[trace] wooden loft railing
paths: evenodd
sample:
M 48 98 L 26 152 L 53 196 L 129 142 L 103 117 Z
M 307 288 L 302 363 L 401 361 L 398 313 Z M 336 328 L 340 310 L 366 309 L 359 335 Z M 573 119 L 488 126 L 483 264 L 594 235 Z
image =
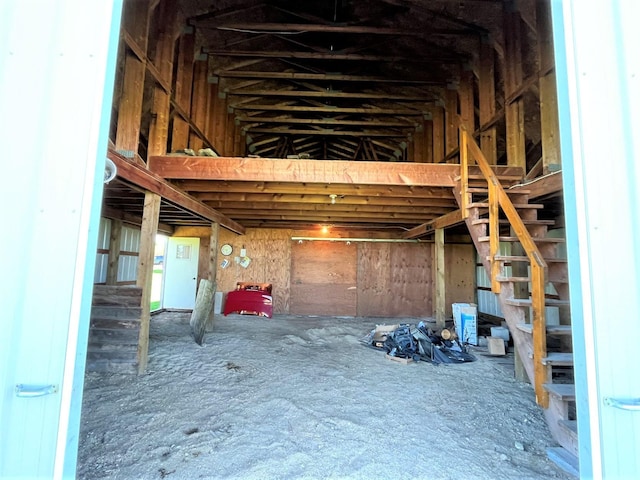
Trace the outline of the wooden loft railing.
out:
M 545 274 L 547 266 L 536 244 L 511 200 L 500 183 L 480 148 L 464 127 L 460 127 L 461 199 L 461 210 L 463 218 L 467 218 L 471 196 L 469 189 L 469 169 L 470 159 L 475 161 L 488 185 L 490 266 L 491 285 L 493 293 L 500 293 L 500 284 L 498 280 L 501 264 L 495 258 L 499 250 L 499 211 L 502 210 L 524 250 L 531 266 L 531 295 L 533 316 L 532 321 L 533 358 L 534 366 L 534 385 L 537 403 L 546 409 L 549 403 L 548 393 L 543 386 L 548 380 L 548 368 L 543 362 L 547 355 L 545 307 Z

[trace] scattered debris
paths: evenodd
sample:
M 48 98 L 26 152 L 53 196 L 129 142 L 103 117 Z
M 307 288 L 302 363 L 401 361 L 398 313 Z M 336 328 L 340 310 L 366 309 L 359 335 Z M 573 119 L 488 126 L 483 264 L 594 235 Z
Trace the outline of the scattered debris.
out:
M 232 362 L 228 361 L 225 366 L 228 370 L 232 370 L 236 371 L 240 370 L 241 367 L 240 366 L 235 364 Z
M 185 433 L 185 435 L 191 435 L 199 432 L 199 428 L 195 427 L 187 429 L 184 433 Z
M 160 478 L 164 478 L 169 475 L 173 473 L 175 473 L 176 469 L 172 470 L 169 471 L 163 468 L 161 468 L 158 470 L 160 474 Z
M 476 361 L 475 357 L 467 351 L 467 347 L 459 342 L 456 335 L 452 335 L 450 331 L 446 329 L 445 335 L 435 333 L 426 327 L 423 321 L 415 325 L 404 324 L 394 325 L 379 325 L 360 341 L 364 344 L 373 348 L 386 351 L 388 359 L 407 359 L 411 361 L 424 361 L 436 364 L 445 363 L 460 363 Z

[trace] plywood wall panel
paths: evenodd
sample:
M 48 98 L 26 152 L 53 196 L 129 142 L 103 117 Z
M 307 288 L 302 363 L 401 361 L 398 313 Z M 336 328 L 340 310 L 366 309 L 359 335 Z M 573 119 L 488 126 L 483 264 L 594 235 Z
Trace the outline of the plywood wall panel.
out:
M 446 303 L 446 314 L 447 318 L 452 317 L 452 303 L 476 303 L 475 293 L 476 289 L 475 273 L 476 271 L 476 251 L 474 245 L 470 244 L 445 244 L 445 275 L 446 289 L 445 293 Z
M 432 259 L 431 245 L 423 244 L 396 244 L 392 250 L 391 263 L 391 286 L 394 299 L 388 315 L 395 316 L 431 317 L 432 313 L 432 294 L 433 290 Z
M 390 282 L 391 276 L 390 272 L 391 244 L 385 243 L 360 243 L 358 247 L 358 264 L 357 315 L 362 316 L 377 316 L 389 310 L 393 301 Z
M 316 314 L 322 315 L 356 316 L 356 275 L 357 249 L 354 244 L 348 245 L 344 242 L 314 241 L 314 242 L 292 243 L 291 272 L 291 302 L 290 313 L 304 315 Z
M 432 316 L 432 255 L 430 246 L 426 244 L 388 243 L 359 244 L 358 273 L 358 306 L 357 315 L 362 316 L 375 316 L 398 317 L 406 316 L 427 317 Z

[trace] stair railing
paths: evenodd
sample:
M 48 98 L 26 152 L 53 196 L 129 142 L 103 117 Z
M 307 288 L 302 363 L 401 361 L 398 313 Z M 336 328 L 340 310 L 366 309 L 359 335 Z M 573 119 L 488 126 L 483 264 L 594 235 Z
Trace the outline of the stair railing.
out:
M 471 196 L 468 190 L 470 159 L 474 159 L 488 185 L 489 221 L 490 271 L 492 290 L 495 294 L 500 292 L 500 282 L 496 281 L 500 271 L 500 264 L 495 258 L 499 250 L 499 211 L 502 210 L 521 244 L 529 260 L 531 267 L 531 293 L 533 317 L 532 322 L 532 330 L 534 373 L 534 385 L 537 403 L 544 408 L 548 407 L 548 393 L 542 386 L 550 381 L 550 369 L 543 362 L 547 355 L 545 307 L 545 273 L 547 265 L 524 223 L 478 145 L 462 125 L 460 131 L 461 193 L 461 207 L 463 219 L 468 217 L 468 207 Z

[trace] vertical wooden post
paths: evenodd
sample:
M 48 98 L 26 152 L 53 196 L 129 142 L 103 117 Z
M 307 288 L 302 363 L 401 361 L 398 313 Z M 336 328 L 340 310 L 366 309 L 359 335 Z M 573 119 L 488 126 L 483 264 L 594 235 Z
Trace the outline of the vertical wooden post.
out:
M 412 155 L 410 154 L 409 158 L 413 161 L 417 163 L 426 163 L 425 154 L 424 119 L 420 119 L 418 124 L 413 135 L 413 142 L 411 142 L 413 145 L 412 149 L 413 149 Z
M 223 156 L 227 152 L 224 150 L 225 144 L 224 140 L 226 127 L 227 113 L 227 96 L 219 83 L 218 88 L 218 94 L 215 99 L 213 116 L 214 114 L 214 134 L 213 141 L 216 148 Z
M 433 142 L 433 163 L 442 163 L 445 156 L 445 143 L 444 112 L 443 105 L 437 105 L 432 110 L 432 120 L 433 130 L 432 134 Z
M 166 0 L 161 3 L 159 14 L 159 18 L 166 20 L 160 22 L 164 29 L 159 34 L 155 62 L 166 84 L 171 85 L 171 78 L 173 71 L 173 59 L 175 47 L 175 32 L 177 25 L 171 19 L 175 18 L 175 1 Z M 170 92 L 166 92 L 160 85 L 156 84 L 153 95 L 152 117 L 150 125 L 148 151 L 148 155 L 163 155 L 167 153 L 170 112 Z
M 475 123 L 474 90 L 475 77 L 472 70 L 465 70 L 463 73 L 460 84 L 458 88 L 460 107 L 460 120 L 470 134 L 476 130 Z
M 184 30 L 179 42 L 178 65 L 174 93 L 176 102 L 186 114 L 190 114 L 191 97 L 193 82 L 193 72 L 195 41 L 195 36 L 193 32 L 193 27 L 186 27 Z M 173 124 L 171 151 L 187 148 L 189 140 L 189 126 L 187 122 L 178 115 L 174 115 Z
M 435 303 L 436 325 L 438 329 L 445 328 L 446 297 L 445 266 L 445 246 L 444 228 L 439 228 L 435 230 L 435 250 L 436 270 L 435 293 Z
M 445 90 L 445 142 L 446 140 L 445 156 L 455 150 L 459 146 L 458 129 L 459 131 L 458 118 L 458 92 L 451 86 Z
M 127 50 L 125 57 L 122 90 L 118 106 L 118 113 L 115 143 L 115 149 L 128 158 L 135 158 L 138 149 L 146 68 L 145 64 L 131 52 Z M 127 2 L 124 9 L 123 16 L 124 29 L 145 53 L 146 52 L 149 23 L 149 1 Z
M 424 161 L 427 163 L 434 163 L 433 146 L 433 123 L 431 115 L 425 115 L 424 128 Z
M 114 219 L 111 219 L 111 225 L 110 238 L 107 269 L 106 280 L 106 285 L 116 285 L 117 283 L 119 264 L 121 239 L 122 221 Z
M 206 118 L 208 106 L 207 102 L 209 89 L 207 81 L 208 71 L 208 58 L 205 53 L 197 58 L 194 64 L 193 75 L 193 91 L 191 101 L 191 116 L 192 120 L 203 133 L 206 129 Z M 202 139 L 192 131 L 190 134 L 189 146 L 197 152 L 202 148 L 204 144 Z
M 538 42 L 538 55 L 540 72 L 539 83 L 540 109 L 541 135 L 543 158 L 543 175 L 561 169 L 560 140 L 559 127 L 558 104 L 555 71 L 551 70 L 555 63 L 553 41 L 550 6 L 550 2 L 536 2 L 536 22 Z
M 145 196 L 143 216 L 141 230 L 141 239 L 137 270 L 137 280 L 136 285 L 142 288 L 142 309 L 137 356 L 138 362 L 138 373 L 143 374 L 146 370 L 148 358 L 150 315 L 150 308 L 151 290 L 153 271 L 153 265 L 155 246 L 155 241 L 159 219 L 161 197 L 151 192 L 146 192 Z
M 479 120 L 481 128 L 489 122 L 494 116 L 496 112 L 495 83 L 495 52 L 493 46 L 486 41 L 482 41 L 480 48 L 479 71 L 478 85 L 479 95 Z M 480 137 L 480 146 L 488 162 L 492 165 L 497 164 L 497 134 L 495 126 L 481 130 Z
M 524 120 L 524 103 L 521 97 L 513 99 L 508 99 L 521 84 L 523 76 L 522 62 L 521 16 L 512 1 L 508 6 L 509 10 L 505 14 L 505 26 L 504 30 L 505 38 L 505 97 L 506 101 L 505 112 L 507 155 L 507 165 L 522 167 L 526 173 L 525 129 Z
M 218 247 L 219 227 L 219 223 L 212 223 L 211 227 L 209 253 L 209 272 L 208 279 L 211 283 L 214 294 L 214 302 L 215 300 L 215 293 L 217 289 L 217 261 Z M 206 324 L 205 331 L 209 332 L 213 330 L 214 314 L 214 309 L 212 308 Z
M 207 82 L 209 91 L 208 94 L 208 108 L 206 114 L 205 133 L 210 140 L 215 143 L 214 136 L 215 138 L 215 113 L 216 103 L 218 96 L 218 91 L 219 77 L 211 75 L 207 77 Z M 217 145 L 215 145 L 217 149 Z

